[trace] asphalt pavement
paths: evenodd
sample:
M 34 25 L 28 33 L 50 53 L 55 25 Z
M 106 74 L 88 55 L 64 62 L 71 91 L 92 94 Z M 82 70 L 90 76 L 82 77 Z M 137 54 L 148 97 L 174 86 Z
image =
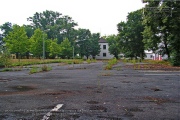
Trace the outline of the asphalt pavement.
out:
M 104 70 L 105 62 L 97 61 L 99 62 L 88 64 L 63 65 L 57 64 L 48 64 L 52 66 L 52 70 L 47 72 L 43 72 L 32 74 L 28 74 L 31 68 L 30 66 L 25 68 L 21 71 L 0 72 L 0 119 L 3 120 L 180 120 L 180 113 L 179 115 L 180 107 L 180 71 L 143 70 L 135 70 L 131 68 L 127 68 L 125 64 L 121 62 L 114 66 L 112 70 Z

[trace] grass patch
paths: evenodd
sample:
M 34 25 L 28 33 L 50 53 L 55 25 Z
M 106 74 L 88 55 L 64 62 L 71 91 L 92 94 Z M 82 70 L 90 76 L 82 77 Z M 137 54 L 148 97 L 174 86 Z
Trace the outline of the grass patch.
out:
M 30 74 L 42 72 L 46 72 L 52 70 L 52 67 L 45 65 L 41 66 L 43 67 L 38 67 L 36 66 L 32 67 L 29 73 Z
M 11 68 L 4 68 L 4 69 L 0 71 L 0 72 L 4 72 L 13 71 L 13 69 Z
M 116 62 L 118 62 L 116 58 L 109 60 L 108 63 L 104 68 L 106 70 L 111 70 L 113 66 L 114 65 L 118 63 Z

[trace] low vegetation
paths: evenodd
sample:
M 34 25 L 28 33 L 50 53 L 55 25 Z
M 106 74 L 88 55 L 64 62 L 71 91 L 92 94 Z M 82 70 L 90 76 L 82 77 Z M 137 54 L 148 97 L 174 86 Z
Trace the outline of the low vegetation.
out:
M 42 65 L 44 66 L 38 67 L 36 66 L 32 67 L 29 73 L 31 74 L 40 72 L 44 72 L 52 70 L 52 67 L 46 65 Z
M 108 63 L 104 68 L 106 70 L 111 70 L 113 66 L 114 65 L 118 63 L 116 62 L 118 62 L 116 58 L 109 60 Z

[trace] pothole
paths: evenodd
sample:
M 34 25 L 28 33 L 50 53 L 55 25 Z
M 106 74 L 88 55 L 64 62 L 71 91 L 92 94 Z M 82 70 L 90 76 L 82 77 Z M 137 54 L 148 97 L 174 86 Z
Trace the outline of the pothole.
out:
M 156 91 L 163 91 L 157 88 L 151 88 L 151 90 Z

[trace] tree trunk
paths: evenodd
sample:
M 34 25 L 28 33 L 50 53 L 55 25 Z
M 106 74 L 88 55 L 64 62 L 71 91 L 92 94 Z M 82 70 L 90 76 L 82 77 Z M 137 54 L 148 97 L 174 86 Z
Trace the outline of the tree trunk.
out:
M 165 39 L 164 41 L 166 54 L 168 55 L 168 59 L 170 59 L 170 53 L 167 45 L 167 41 Z

